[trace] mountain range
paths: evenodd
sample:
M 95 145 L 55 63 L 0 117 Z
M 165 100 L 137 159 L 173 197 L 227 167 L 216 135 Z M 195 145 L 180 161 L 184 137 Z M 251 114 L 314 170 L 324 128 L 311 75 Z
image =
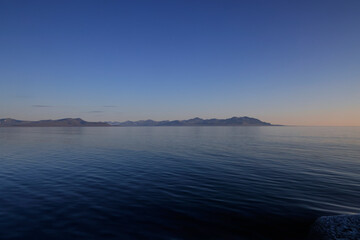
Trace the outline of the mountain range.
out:
M 163 121 L 145 120 L 136 121 L 114 122 L 91 122 L 85 121 L 79 118 L 67 118 L 55 120 L 26 121 L 9 118 L 0 119 L 0 127 L 87 127 L 110 126 L 126 127 L 147 126 L 273 126 L 272 124 L 265 122 L 259 120 L 259 119 L 248 117 L 234 117 L 226 119 L 206 119 L 196 118 L 185 120 L 172 120 L 174 121 L 167 120 Z
M 19 120 L 8 118 L 4 118 L 6 119 L 0 119 L 0 127 L 86 127 L 107 126 L 111 126 L 107 123 L 103 122 L 88 122 L 83 120 L 79 118 L 69 118 L 54 120 L 27 121 Z
M 271 126 L 272 124 L 265 122 L 259 120 L 259 119 L 247 117 L 233 117 L 226 119 L 215 119 L 217 118 L 210 119 L 206 119 L 196 118 L 185 120 L 175 120 L 171 121 L 167 120 L 165 121 L 143 120 L 137 121 L 115 122 L 106 122 L 113 126 Z

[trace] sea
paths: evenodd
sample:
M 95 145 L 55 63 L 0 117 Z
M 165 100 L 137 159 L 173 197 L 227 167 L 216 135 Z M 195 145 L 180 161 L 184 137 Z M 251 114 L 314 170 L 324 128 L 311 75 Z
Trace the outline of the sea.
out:
M 292 127 L 288 126 L 244 127 L 227 126 L 223 127 L 22 127 L 0 128 L 0 239 L 201 239 L 284 239 L 288 240 L 305 239 L 312 223 L 320 216 L 360 213 L 360 127 Z

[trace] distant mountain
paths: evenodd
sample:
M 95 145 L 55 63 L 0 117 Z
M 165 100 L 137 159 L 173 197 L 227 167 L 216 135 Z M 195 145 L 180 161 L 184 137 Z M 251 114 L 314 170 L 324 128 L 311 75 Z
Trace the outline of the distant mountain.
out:
M 69 118 L 54 120 L 49 120 L 31 121 L 27 121 L 17 120 L 9 118 L 4 118 L 6 119 L 0 119 L 0 127 L 85 127 L 89 126 L 93 127 L 98 126 L 111 126 L 107 123 L 103 122 L 88 122 L 83 120 L 79 118 Z
M 185 120 L 162 121 L 146 120 L 135 121 L 117 122 L 88 122 L 83 120 L 79 118 L 69 118 L 54 120 L 26 121 L 13 119 L 10 118 L 0 119 L 0 127 L 85 127 L 108 126 L 130 127 L 143 126 L 273 126 L 272 124 L 265 122 L 259 120 L 259 119 L 247 117 L 234 117 L 226 119 L 206 119 L 196 118 Z
M 113 126 L 121 126 L 125 127 L 128 126 L 272 126 L 272 124 L 265 122 L 259 120 L 255 118 L 245 117 L 233 117 L 226 119 L 207 119 L 195 118 L 187 120 L 161 121 L 145 120 L 137 121 L 115 122 L 106 122 Z

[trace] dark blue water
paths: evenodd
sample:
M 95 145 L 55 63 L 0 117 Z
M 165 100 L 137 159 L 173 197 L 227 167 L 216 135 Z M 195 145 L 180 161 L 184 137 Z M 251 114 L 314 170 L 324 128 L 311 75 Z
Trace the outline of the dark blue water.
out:
M 342 127 L 168 127 L 100 128 L 0 128 L 0 239 L 301 239 L 305 237 L 309 226 L 317 216 L 354 213 L 360 213 L 360 128 Z

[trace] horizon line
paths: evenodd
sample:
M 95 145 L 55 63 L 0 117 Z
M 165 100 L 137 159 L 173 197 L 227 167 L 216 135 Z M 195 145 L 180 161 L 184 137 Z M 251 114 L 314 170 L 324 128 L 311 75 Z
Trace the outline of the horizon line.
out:
M 198 118 L 204 120 L 209 120 L 213 119 L 222 120 L 234 118 L 243 118 L 245 117 L 250 118 L 257 119 L 263 122 L 265 121 L 263 121 L 259 119 L 254 117 L 244 116 L 239 117 L 233 116 L 234 117 L 224 118 L 207 118 L 195 117 L 186 119 L 178 120 L 180 119 L 170 120 L 158 120 L 148 119 L 132 120 L 118 121 L 120 120 L 112 121 L 103 120 L 101 121 L 92 121 L 84 120 L 83 118 L 79 117 L 70 117 L 51 119 L 30 120 L 28 120 L 18 119 L 10 117 L 0 118 L 1 119 L 11 119 L 21 121 L 30 121 L 28 122 L 37 121 L 46 121 L 50 120 L 52 121 L 66 119 L 80 119 L 87 122 L 101 122 L 105 123 L 112 122 L 117 122 L 121 123 L 129 121 L 133 122 L 142 121 L 147 121 L 149 120 L 157 122 L 166 121 L 184 121 Z M 271 123 L 271 126 L 276 126 L 297 127 L 360 127 L 360 125 L 312 125 L 292 124 L 275 124 L 268 122 L 265 123 Z

